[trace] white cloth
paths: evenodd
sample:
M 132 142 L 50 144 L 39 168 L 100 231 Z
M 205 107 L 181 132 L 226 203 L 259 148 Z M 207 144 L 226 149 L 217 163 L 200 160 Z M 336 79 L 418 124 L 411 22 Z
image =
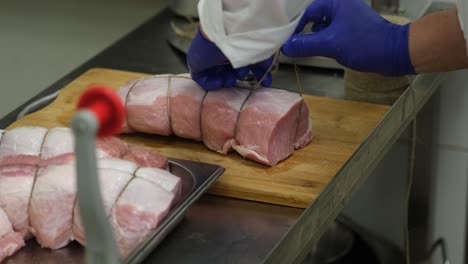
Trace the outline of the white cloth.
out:
M 200 0 L 198 7 L 200 22 L 203 31 L 208 38 L 215 43 L 229 60 L 235 69 L 237 68 L 262 61 L 273 55 L 290 36 L 294 31 L 305 9 L 313 0 Z

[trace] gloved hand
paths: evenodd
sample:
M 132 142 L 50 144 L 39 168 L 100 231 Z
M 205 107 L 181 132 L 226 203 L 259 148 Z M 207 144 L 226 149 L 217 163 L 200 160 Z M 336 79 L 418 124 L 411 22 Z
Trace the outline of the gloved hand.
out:
M 193 80 L 206 90 L 214 90 L 225 87 L 234 87 L 236 84 L 236 80 L 245 78 L 251 70 L 254 75 L 259 82 L 261 79 L 269 69 L 271 64 L 273 63 L 273 56 L 269 59 L 256 64 L 243 67 L 238 69 L 234 69 L 229 61 L 219 48 L 212 42 L 208 40 L 201 34 L 199 29 L 189 48 L 187 56 L 187 63 Z M 271 86 L 272 80 L 271 72 L 270 74 L 269 72 L 260 85 L 267 87 Z
M 408 44 L 409 25 L 402 26 L 390 23 L 382 17 L 369 6 L 361 0 L 315 0 L 306 10 L 295 32 L 283 46 L 281 50 L 288 57 L 322 56 L 332 58 L 344 66 L 361 72 L 372 72 L 392 76 L 416 74 L 410 58 Z M 312 31 L 315 33 L 299 34 L 308 22 L 313 22 Z

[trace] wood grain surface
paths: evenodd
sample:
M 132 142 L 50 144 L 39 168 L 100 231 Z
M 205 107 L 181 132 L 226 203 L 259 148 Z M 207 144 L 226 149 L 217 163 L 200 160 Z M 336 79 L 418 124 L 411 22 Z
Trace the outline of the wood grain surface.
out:
M 217 164 L 222 166 L 227 170 L 214 185 L 209 192 L 213 194 L 303 208 L 307 207 L 323 190 L 359 146 L 376 126 L 389 108 L 388 106 L 348 101 L 305 95 L 304 100 L 308 103 L 314 134 L 314 139 L 306 148 L 296 151 L 291 157 L 272 168 L 245 159 L 235 153 L 220 155 L 209 150 L 201 143 L 193 142 L 175 137 L 168 137 L 141 134 L 121 135 L 120 138 L 132 143 L 143 145 L 170 157 L 185 159 Z M 24 117 L 11 125 L 8 129 L 20 126 L 40 126 L 49 128 L 60 126 L 69 126 L 70 119 L 74 112 L 76 103 L 80 94 L 92 84 L 104 84 L 117 89 L 129 80 L 145 76 L 145 74 L 97 68 L 87 72 L 62 89 L 57 99 L 51 104 L 39 111 Z

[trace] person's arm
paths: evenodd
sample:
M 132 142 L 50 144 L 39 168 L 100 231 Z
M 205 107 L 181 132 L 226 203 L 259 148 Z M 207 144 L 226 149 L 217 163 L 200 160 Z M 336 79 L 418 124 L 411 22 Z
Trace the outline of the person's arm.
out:
M 409 34 L 409 48 L 412 63 L 417 73 L 432 72 L 440 72 L 468 68 L 467 46 L 459 21 L 457 13 L 457 9 L 451 9 L 449 10 L 441 11 L 416 20 L 411 24 Z
M 300 29 L 309 22 L 314 22 L 313 33 L 301 34 L 295 34 L 283 45 L 282 50 L 285 55 L 293 57 L 316 56 L 323 56 L 333 58 L 346 67 L 363 72 L 371 72 L 394 76 L 409 75 L 417 73 L 454 70 L 468 68 L 466 46 L 464 37 L 458 19 L 456 10 L 447 10 L 421 18 L 410 24 L 404 25 L 398 25 L 390 23 L 361 0 L 315 0 L 307 9 L 300 24 Z

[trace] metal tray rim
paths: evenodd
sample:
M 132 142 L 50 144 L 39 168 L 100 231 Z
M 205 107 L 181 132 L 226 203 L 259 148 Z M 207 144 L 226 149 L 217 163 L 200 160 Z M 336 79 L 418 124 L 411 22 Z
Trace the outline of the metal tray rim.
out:
M 188 162 L 202 164 L 209 164 L 195 161 L 183 160 L 169 158 L 169 162 L 184 169 L 190 173 L 194 179 L 195 182 L 193 187 L 186 199 L 173 209 L 171 213 L 164 219 L 162 224 L 158 227 L 154 233 L 138 246 L 136 250 L 129 255 L 122 263 L 129 264 L 141 263 L 163 240 L 180 221 L 185 214 L 190 205 L 194 203 L 224 172 L 226 169 L 218 165 L 210 164 L 208 165 L 216 166 L 216 169 L 212 171 L 210 176 L 205 181 L 198 183 L 198 179 L 196 174 L 186 166 L 179 162 Z

